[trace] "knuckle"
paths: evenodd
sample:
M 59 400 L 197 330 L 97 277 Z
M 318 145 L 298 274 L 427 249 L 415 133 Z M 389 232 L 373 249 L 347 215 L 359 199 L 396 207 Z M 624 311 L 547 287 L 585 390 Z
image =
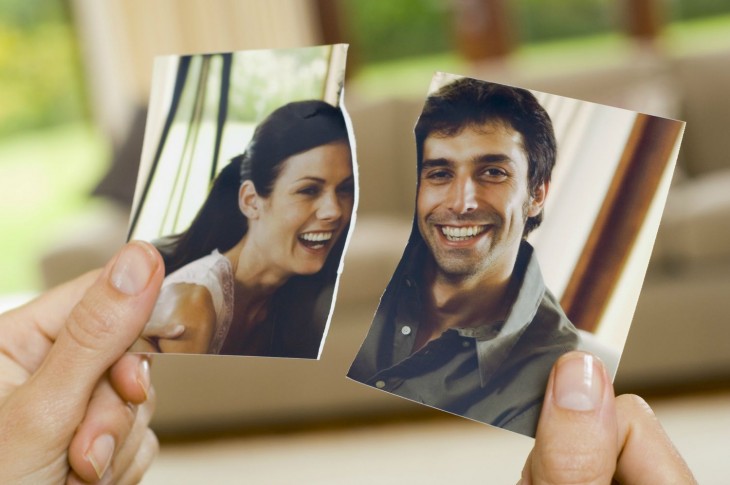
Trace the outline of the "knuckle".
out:
M 122 484 L 135 484 L 140 483 L 144 475 L 152 464 L 159 452 L 159 442 L 156 436 L 152 430 L 147 429 L 138 450 L 134 457 L 132 462 L 129 467 L 125 472 L 123 478 L 118 482 Z
M 104 304 L 95 299 L 83 298 L 72 312 L 69 318 L 69 324 L 65 327 L 70 337 L 82 348 L 95 349 L 100 342 L 104 341 L 114 334 L 117 320 L 117 313 L 112 305 Z
M 159 441 L 155 433 L 151 429 L 147 429 L 145 437 L 145 441 L 149 451 L 148 452 L 151 458 L 150 462 L 159 454 L 160 446 Z
M 91 430 L 106 430 L 115 436 L 117 442 L 122 442 L 132 429 L 139 413 L 138 407 L 119 398 L 113 390 L 109 389 L 96 397 L 90 401 L 84 420 L 81 426 Z
M 130 429 L 135 421 L 136 421 L 138 413 L 138 408 L 135 404 L 129 403 L 124 403 L 124 405 L 120 406 L 119 415 L 121 420 L 128 425 Z
M 156 405 L 156 396 L 153 387 L 150 387 L 149 399 L 139 406 L 138 418 L 145 426 L 151 421 Z
M 152 413 L 156 408 L 157 400 L 157 396 L 155 387 L 151 384 L 148 391 L 148 398 L 146 402 L 147 407 Z
M 645 413 L 654 416 L 654 412 L 649 405 L 644 399 L 637 395 L 633 394 L 624 394 L 616 398 L 616 402 L 618 407 L 622 407 L 634 410 L 640 413 Z
M 592 446 L 583 446 L 581 447 L 554 447 L 545 449 L 540 455 L 541 467 L 544 473 L 543 483 L 553 485 L 559 485 L 597 484 L 605 482 L 605 477 L 609 477 L 613 474 L 603 469 L 602 450 Z

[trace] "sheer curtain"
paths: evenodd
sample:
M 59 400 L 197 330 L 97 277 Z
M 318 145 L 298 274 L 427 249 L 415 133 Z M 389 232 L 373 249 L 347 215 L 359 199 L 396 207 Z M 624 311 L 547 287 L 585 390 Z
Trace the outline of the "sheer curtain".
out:
M 144 144 L 129 231 L 130 238 L 150 240 L 182 232 L 187 228 L 205 199 L 212 181 L 232 157 L 243 153 L 257 124 L 276 108 L 291 101 L 306 99 L 322 99 L 336 105 L 339 101 L 343 82 L 346 45 L 335 45 L 293 49 L 266 50 L 184 56 L 164 56 L 156 59 L 154 76 Z

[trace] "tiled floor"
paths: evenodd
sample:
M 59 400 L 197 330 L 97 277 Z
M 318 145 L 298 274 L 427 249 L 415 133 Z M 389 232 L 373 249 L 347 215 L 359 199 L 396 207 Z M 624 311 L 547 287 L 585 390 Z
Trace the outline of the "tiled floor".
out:
M 252 436 L 163 446 L 160 456 L 142 483 L 147 484 L 249 483 L 258 484 L 401 484 L 416 483 L 420 485 L 470 483 L 512 484 L 517 481 L 525 458 L 531 447 L 532 440 L 507 432 L 490 428 L 455 417 L 441 419 L 402 423 L 376 424 L 370 427 L 337 428 L 310 432 Z M 727 484 L 730 477 L 730 391 L 708 394 L 650 400 L 661 421 L 702 484 Z

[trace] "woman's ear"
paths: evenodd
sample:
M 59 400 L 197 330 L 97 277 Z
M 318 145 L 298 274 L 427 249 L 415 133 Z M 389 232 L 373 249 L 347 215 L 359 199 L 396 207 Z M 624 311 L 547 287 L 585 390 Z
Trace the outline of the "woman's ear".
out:
M 239 207 L 242 213 L 249 219 L 256 219 L 259 217 L 261 201 L 252 181 L 250 180 L 246 180 L 241 185 L 239 191 Z
M 534 191 L 530 197 L 527 214 L 528 217 L 534 217 L 538 215 L 542 211 L 547 195 L 549 188 L 550 182 L 542 182 Z

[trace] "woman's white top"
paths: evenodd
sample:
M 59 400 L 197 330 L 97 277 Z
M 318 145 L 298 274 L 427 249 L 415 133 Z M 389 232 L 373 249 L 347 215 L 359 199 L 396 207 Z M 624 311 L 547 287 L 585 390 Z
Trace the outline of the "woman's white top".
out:
M 232 321 L 234 302 L 234 272 L 230 261 L 216 249 L 211 254 L 191 262 L 168 275 L 163 282 L 162 288 L 175 284 L 183 283 L 199 285 L 204 287 L 210 292 L 216 316 L 216 322 L 207 353 L 216 355 L 220 352 L 229 330 Z

